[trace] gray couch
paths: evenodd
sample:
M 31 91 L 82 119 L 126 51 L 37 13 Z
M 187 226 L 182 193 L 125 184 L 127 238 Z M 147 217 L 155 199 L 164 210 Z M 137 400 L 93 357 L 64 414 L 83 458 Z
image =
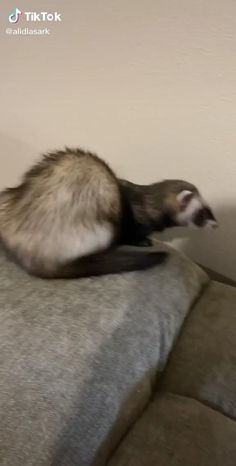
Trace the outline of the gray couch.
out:
M 209 280 L 205 273 L 188 259 L 173 251 L 167 263 L 148 271 L 80 280 L 48 281 L 30 277 L 7 259 L 0 250 L 0 466 L 86 466 L 90 465 L 131 466 L 236 466 L 236 289 Z

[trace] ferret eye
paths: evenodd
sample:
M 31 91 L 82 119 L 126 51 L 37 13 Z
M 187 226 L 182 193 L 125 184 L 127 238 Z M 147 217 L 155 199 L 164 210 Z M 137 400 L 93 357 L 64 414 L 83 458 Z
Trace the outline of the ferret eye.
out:
M 201 208 L 203 209 L 199 209 L 194 216 L 193 221 L 198 227 L 203 227 L 205 225 L 207 218 L 207 213 L 205 208 Z

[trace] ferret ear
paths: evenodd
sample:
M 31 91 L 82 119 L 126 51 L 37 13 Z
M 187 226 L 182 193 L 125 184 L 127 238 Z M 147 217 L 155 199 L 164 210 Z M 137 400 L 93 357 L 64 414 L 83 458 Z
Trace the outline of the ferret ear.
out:
M 179 208 L 180 211 L 185 210 L 188 205 L 193 198 L 194 198 L 195 194 L 191 191 L 188 190 L 184 190 L 179 193 L 178 194 L 176 198 L 177 198 L 177 201 Z

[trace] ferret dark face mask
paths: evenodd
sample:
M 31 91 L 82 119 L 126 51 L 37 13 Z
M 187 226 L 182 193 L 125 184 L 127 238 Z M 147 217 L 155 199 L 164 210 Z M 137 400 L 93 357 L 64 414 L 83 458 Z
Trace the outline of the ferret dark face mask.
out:
M 216 218 L 214 216 L 212 211 L 205 201 L 201 196 L 199 192 L 195 192 L 188 190 L 182 190 L 177 196 L 178 209 L 177 213 L 176 218 L 178 225 L 183 226 L 193 226 L 201 228 L 215 228 L 218 226 Z

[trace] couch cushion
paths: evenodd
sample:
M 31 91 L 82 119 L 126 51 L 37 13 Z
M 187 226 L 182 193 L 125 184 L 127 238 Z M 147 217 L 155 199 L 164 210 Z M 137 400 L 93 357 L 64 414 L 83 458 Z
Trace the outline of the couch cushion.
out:
M 123 441 L 107 466 L 236 466 L 236 423 L 230 419 L 192 399 L 169 394 L 163 394 L 156 397 Z
M 213 281 L 189 315 L 166 370 L 161 385 L 161 389 L 184 395 L 193 397 L 231 417 L 236 420 L 236 288 L 221 284 Z
M 163 369 L 180 328 L 193 302 L 198 296 L 207 280 L 206 275 L 186 258 L 173 251 L 166 264 L 144 272 L 137 272 L 91 279 L 50 281 L 30 277 L 7 259 L 1 251 L 0 257 L 0 464 L 7 466 L 55 466 L 90 465 L 96 458 L 97 464 L 103 464 L 103 460 L 138 415 L 150 398 L 153 382 L 157 372 Z

